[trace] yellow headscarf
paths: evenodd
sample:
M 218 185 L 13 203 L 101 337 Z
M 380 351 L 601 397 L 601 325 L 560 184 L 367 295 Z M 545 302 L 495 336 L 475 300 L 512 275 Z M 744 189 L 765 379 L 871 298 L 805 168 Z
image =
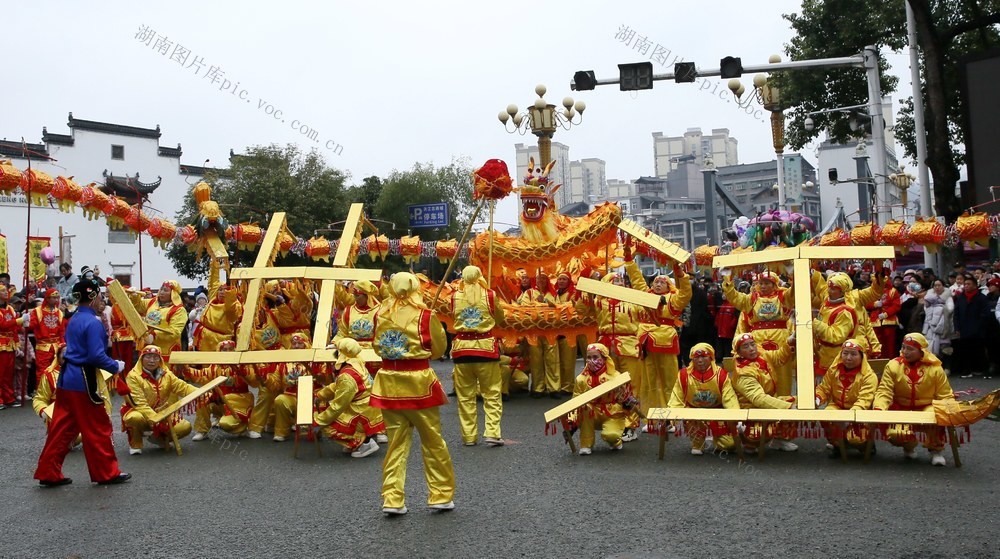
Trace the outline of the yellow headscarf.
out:
M 368 296 L 368 301 L 369 305 L 373 305 L 377 303 L 378 288 L 375 284 L 368 280 L 359 280 L 354 282 L 352 288 L 355 290 L 365 294 Z
M 845 299 L 851 291 L 853 287 L 853 281 L 847 273 L 837 272 L 827 279 L 828 286 L 834 286 L 839 287 L 842 291 Z
M 464 268 L 462 272 L 463 289 L 466 299 L 470 304 L 475 305 L 479 303 L 488 289 L 488 285 L 485 279 L 483 278 L 481 269 L 473 265 L 469 265 Z
M 174 280 L 168 280 L 163 283 L 163 286 L 168 286 L 171 291 L 171 304 L 174 306 L 182 305 L 182 302 L 180 294 L 181 292 L 181 287 L 178 281 Z
M 390 282 L 390 290 L 395 298 L 392 304 L 393 310 L 402 305 L 407 305 L 422 309 L 428 309 L 420 293 L 420 282 L 414 274 L 407 272 L 398 272 L 391 277 Z
M 703 342 L 699 343 L 692 347 L 689 353 L 689 357 L 692 359 L 700 352 L 708 352 L 711 358 L 713 363 L 715 362 L 715 352 L 714 347 L 710 344 Z
M 862 374 L 869 371 L 874 372 L 869 364 L 866 352 L 865 347 L 860 340 L 852 338 L 847 340 L 842 344 L 841 348 L 852 348 L 857 350 L 861 354 L 862 362 L 860 367 L 860 371 Z M 837 369 L 842 363 L 841 353 L 839 351 L 828 370 L 833 371 Z
M 941 366 L 942 364 L 938 357 L 928 350 L 929 343 L 922 334 L 916 333 L 905 334 L 901 345 L 908 345 L 912 347 L 916 347 L 922 350 L 923 354 L 919 362 L 925 364 L 935 366 Z
M 344 363 L 348 364 L 359 373 L 366 373 L 365 363 L 359 356 L 362 350 L 362 348 L 358 342 L 351 338 L 341 338 L 337 343 L 336 347 L 338 352 L 338 356 L 335 363 L 337 370 L 341 369 Z

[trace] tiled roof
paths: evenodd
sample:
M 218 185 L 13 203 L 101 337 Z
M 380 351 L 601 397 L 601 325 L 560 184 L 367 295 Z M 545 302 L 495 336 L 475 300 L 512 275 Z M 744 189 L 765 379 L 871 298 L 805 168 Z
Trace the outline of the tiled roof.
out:
M 115 134 L 156 139 L 160 138 L 161 134 L 159 125 L 154 129 L 135 127 L 95 121 L 76 119 L 69 112 L 68 125 L 71 129 L 85 130 Z

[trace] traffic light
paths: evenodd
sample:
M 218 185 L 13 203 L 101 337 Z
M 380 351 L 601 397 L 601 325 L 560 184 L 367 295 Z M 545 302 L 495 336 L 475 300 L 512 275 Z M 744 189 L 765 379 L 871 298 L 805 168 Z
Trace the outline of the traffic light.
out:
M 693 83 L 697 77 L 697 70 L 694 62 L 681 62 L 674 65 L 674 78 L 676 83 Z
M 728 56 L 720 60 L 720 70 L 722 79 L 737 78 L 741 77 L 743 70 L 741 58 L 737 57 Z
M 571 89 L 581 91 L 594 90 L 596 86 L 596 76 L 594 71 L 578 71 L 574 73 L 573 86 Z
M 860 109 L 856 109 L 851 112 L 848 121 L 850 129 L 855 132 L 871 133 L 871 125 L 872 117 L 865 111 Z
M 651 62 L 643 62 L 641 63 L 619 64 L 620 78 L 619 82 L 621 91 L 629 91 L 653 89 L 653 66 Z

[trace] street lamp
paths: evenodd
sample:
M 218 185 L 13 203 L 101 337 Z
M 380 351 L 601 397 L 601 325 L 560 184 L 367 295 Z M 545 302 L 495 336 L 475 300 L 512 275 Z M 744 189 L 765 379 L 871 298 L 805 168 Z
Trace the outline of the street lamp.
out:
M 563 110 L 558 110 L 555 105 L 549 103 L 543 98 L 547 90 L 544 85 L 538 84 L 535 89 L 538 99 L 524 112 L 519 112 L 517 105 L 511 104 L 503 111 L 498 114 L 498 118 L 509 133 L 517 132 L 523 135 L 529 131 L 538 137 L 538 144 L 541 168 L 545 166 L 551 161 L 551 140 L 558 126 L 568 130 L 574 125 L 582 124 L 582 115 L 586 108 L 586 104 L 582 101 L 574 101 L 570 96 L 562 100 Z M 507 125 L 509 121 L 513 128 Z
M 915 176 L 905 171 L 905 166 L 900 165 L 899 172 L 890 174 L 888 178 L 900 191 L 900 197 L 903 208 L 903 217 L 905 221 L 909 216 L 908 197 L 908 187 L 916 180 Z
M 786 209 L 786 197 L 784 181 L 783 151 L 785 143 L 784 138 L 784 117 L 779 88 L 770 84 L 766 74 L 756 74 L 753 79 L 753 89 L 749 97 L 744 102 L 742 98 L 747 89 L 738 78 L 733 78 L 728 82 L 728 86 L 736 98 L 738 107 L 746 108 L 756 101 L 766 110 L 771 112 L 771 128 L 773 144 L 777 159 L 778 203 L 779 209 Z M 781 55 L 774 54 L 769 57 L 768 61 L 771 65 L 781 63 Z

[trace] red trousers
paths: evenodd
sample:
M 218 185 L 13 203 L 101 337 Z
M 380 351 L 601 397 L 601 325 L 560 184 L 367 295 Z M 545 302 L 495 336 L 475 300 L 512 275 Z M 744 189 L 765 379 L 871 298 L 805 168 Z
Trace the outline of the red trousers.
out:
M 121 473 L 112 443 L 112 424 L 104 404 L 94 404 L 86 393 L 57 388 L 54 416 L 50 422 L 45 445 L 40 456 L 34 478 L 41 481 L 57 481 L 63 479 L 62 466 L 71 444 L 79 432 L 82 436 L 82 441 L 91 481 L 96 482 L 104 482 L 116 477 Z
M 118 341 L 112 342 L 111 351 L 111 355 L 113 359 L 123 361 L 125 365 L 124 371 L 129 371 L 135 366 L 135 342 L 130 340 Z
M 36 385 L 35 390 L 37 390 L 39 381 L 40 382 L 44 372 L 48 369 L 55 357 L 55 351 L 50 350 L 48 351 L 38 350 L 37 347 L 35 352 L 36 366 Z
M 15 351 L 0 351 L 0 403 L 9 404 L 15 402 L 14 383 L 15 359 Z
M 896 352 L 896 340 L 898 328 L 896 325 L 890 325 L 888 326 L 881 326 L 873 328 L 877 338 L 882 347 L 879 357 L 885 359 L 892 359 L 898 356 Z

